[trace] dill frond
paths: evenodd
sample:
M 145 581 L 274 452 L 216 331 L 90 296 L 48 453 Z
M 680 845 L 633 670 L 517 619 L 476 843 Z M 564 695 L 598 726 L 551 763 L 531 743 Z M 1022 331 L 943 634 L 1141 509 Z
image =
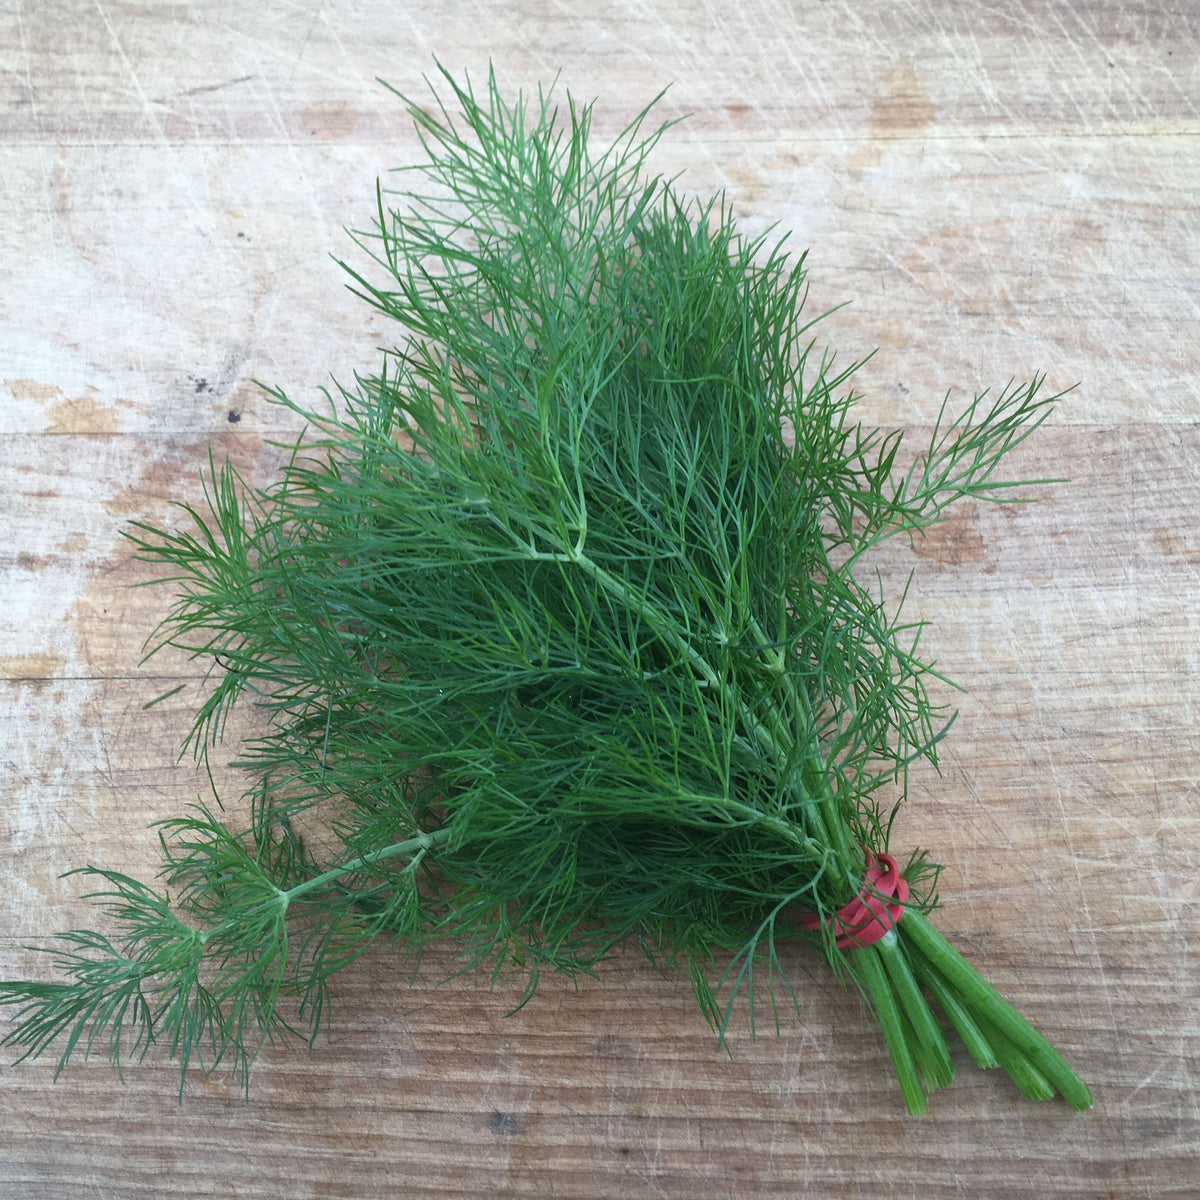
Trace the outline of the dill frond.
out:
M 636 940 L 654 961 L 685 969 L 704 1015 L 723 1037 L 740 996 L 750 1011 L 793 997 L 781 946 L 804 940 L 866 996 L 879 1016 L 911 1112 L 953 1073 L 931 996 L 982 1063 L 1001 1062 L 1031 1095 L 1056 1090 L 1079 1107 L 1091 1101 L 1071 1070 L 932 930 L 936 866 L 917 854 L 904 869 L 904 915 L 874 944 L 839 946 L 834 916 L 874 887 L 863 863 L 881 860 L 912 761 L 935 756 L 949 717 L 929 699 L 918 631 L 855 578 L 863 555 L 888 537 L 921 531 L 961 497 L 1010 498 L 1014 484 L 993 474 L 1004 455 L 1044 420 L 1054 400 L 1035 379 L 944 413 L 925 451 L 901 471 L 901 438 L 854 421 L 852 373 L 815 349 L 803 264 L 779 239 L 743 237 L 725 200 L 691 201 L 645 168 L 662 132 L 646 110 L 606 149 L 591 148 L 591 108 L 546 92 L 506 102 L 491 75 L 481 92 L 442 73 L 449 99 L 430 110 L 404 98 L 427 154 L 416 183 L 377 190 L 378 224 L 355 236 L 370 265 L 348 269 L 354 290 L 399 326 L 399 346 L 317 412 L 273 391 L 310 426 L 274 486 L 255 491 L 229 466 L 210 465 L 204 505 L 186 508 L 183 531 L 138 525 L 130 535 L 176 596 L 150 648 L 177 647 L 212 670 L 188 743 L 199 754 L 219 740 L 230 708 L 247 699 L 270 716 L 266 731 L 242 748 L 252 778 L 253 824 L 238 832 L 203 808 L 163 825 L 163 891 L 107 871 L 96 901 L 120 933 L 69 932 L 53 960 L 68 982 L 0 984 L 19 1021 L 6 1042 L 36 1056 L 65 1038 L 60 1062 L 105 1040 L 112 1059 L 163 1042 L 186 1070 L 228 1064 L 244 1078 L 260 1043 L 295 1031 L 311 1042 L 328 1006 L 328 978 L 382 936 L 414 954 L 435 939 L 456 942 L 466 967 L 527 970 L 531 996 L 540 971 L 590 972 L 616 944 Z M 327 814 L 336 845 L 320 854 L 294 833 L 306 810 Z

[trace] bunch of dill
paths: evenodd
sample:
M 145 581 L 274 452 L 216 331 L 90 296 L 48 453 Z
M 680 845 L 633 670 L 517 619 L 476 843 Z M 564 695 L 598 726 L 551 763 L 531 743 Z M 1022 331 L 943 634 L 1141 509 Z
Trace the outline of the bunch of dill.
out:
M 945 415 L 912 467 L 897 467 L 901 437 L 855 424 L 847 376 L 813 350 L 803 267 L 777 243 L 743 239 L 723 201 L 687 202 L 643 168 L 664 128 L 647 131 L 648 109 L 602 153 L 589 149 L 590 110 L 545 94 L 507 104 L 491 75 L 483 94 L 443 73 L 458 112 L 407 103 L 428 156 L 419 188 L 378 193 L 378 228 L 359 236 L 386 283 L 352 272 L 356 290 L 403 329 L 402 345 L 321 412 L 301 410 L 311 425 L 276 484 L 256 492 L 223 466 L 182 532 L 139 526 L 132 537 L 177 595 L 154 646 L 179 646 L 213 668 L 190 742 L 203 753 L 242 698 L 270 714 L 266 731 L 243 749 L 253 779 L 251 827 L 238 831 L 204 808 L 164 823 L 162 889 L 89 867 L 116 932 L 70 931 L 53 955 L 67 982 L 0 984 L 0 1000 L 20 1008 L 7 1042 L 36 1056 L 62 1037 L 61 1062 L 104 1041 L 113 1060 L 164 1042 L 181 1064 L 246 1072 L 262 1041 L 296 1029 L 312 1039 L 327 1007 L 329 978 L 381 935 L 413 952 L 435 939 L 458 943 L 468 965 L 525 966 L 532 994 L 540 970 L 589 971 L 616 945 L 635 938 L 654 961 L 685 967 L 705 1016 L 723 1034 L 739 994 L 789 992 L 783 945 L 806 940 L 867 997 L 881 1022 L 910 1111 L 953 1074 L 939 1009 L 982 1065 L 1002 1064 L 1027 1095 L 1091 1103 L 1071 1068 L 932 929 L 934 867 L 919 855 L 887 876 L 887 837 L 910 762 L 935 756 L 946 721 L 929 699 L 915 633 L 854 577 L 860 558 L 883 539 L 929 527 L 955 499 L 1012 494 L 992 474 L 1000 458 L 1043 420 L 1051 403 L 1035 381 Z M 323 853 L 296 831 L 300 813 L 325 811 L 337 848 Z

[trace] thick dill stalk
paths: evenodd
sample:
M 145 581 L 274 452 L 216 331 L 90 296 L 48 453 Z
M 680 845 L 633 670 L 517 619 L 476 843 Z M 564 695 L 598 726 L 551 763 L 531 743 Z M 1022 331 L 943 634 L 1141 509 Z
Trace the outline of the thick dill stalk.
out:
M 212 670 L 189 742 L 202 755 L 219 737 L 230 707 L 245 698 L 268 711 L 269 730 L 244 748 L 253 819 L 238 833 L 205 809 L 164 823 L 162 892 L 108 871 L 96 899 L 120 932 L 73 931 L 53 955 L 67 983 L 0 983 L 18 1022 L 5 1041 L 34 1056 L 62 1040 L 60 1063 L 105 1041 L 111 1058 L 164 1041 L 182 1067 L 230 1065 L 245 1078 L 260 1043 L 298 1029 L 311 1042 L 327 1009 L 329 977 L 382 935 L 414 955 L 435 939 L 457 942 L 466 965 L 527 969 L 529 998 L 541 970 L 588 971 L 618 943 L 635 938 L 655 962 L 685 966 L 702 1011 L 723 1037 L 741 998 L 753 1027 L 761 1000 L 790 994 L 784 947 L 803 940 L 864 994 L 877 1014 L 910 1112 L 954 1075 L 940 1009 L 980 1066 L 1002 1065 L 1027 1095 L 1089 1105 L 1088 1091 L 1056 1052 L 928 924 L 937 869 L 921 855 L 881 875 L 909 764 L 935 756 L 947 719 L 929 700 L 914 627 L 857 583 L 855 567 L 882 539 L 927 528 L 958 498 L 1011 496 L 994 468 L 1049 412 L 1038 380 L 942 413 L 925 451 L 901 469 L 900 438 L 854 424 L 849 375 L 813 349 L 802 266 L 778 244 L 742 238 L 722 200 L 691 204 L 642 171 L 662 129 L 645 132 L 646 111 L 605 151 L 589 148 L 590 110 L 543 95 L 506 103 L 491 77 L 482 95 L 444 75 L 453 103 L 428 111 L 406 100 L 427 152 L 420 188 L 378 193 L 378 226 L 357 236 L 375 267 L 350 273 L 356 291 L 402 327 L 402 345 L 319 413 L 272 394 L 311 423 L 275 486 L 256 493 L 226 467 L 212 469 L 204 509 L 184 508 L 181 528 L 137 527 L 131 536 L 177 595 L 152 647 L 180 646 Z M 296 831 L 306 810 L 324 814 L 337 842 L 326 852 Z M 845 915 L 872 906 L 887 915 L 869 932 Z

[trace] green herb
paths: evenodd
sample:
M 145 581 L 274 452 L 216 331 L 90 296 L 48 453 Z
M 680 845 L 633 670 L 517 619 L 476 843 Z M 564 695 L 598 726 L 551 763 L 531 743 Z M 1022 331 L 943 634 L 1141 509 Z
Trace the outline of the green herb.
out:
M 885 892 L 878 870 L 911 762 L 935 757 L 948 720 L 928 697 L 918 631 L 855 579 L 862 557 L 886 538 L 926 529 L 958 498 L 1012 499 L 1014 485 L 992 476 L 999 460 L 1045 418 L 1052 403 L 1035 380 L 941 417 L 926 449 L 902 468 L 901 437 L 854 423 L 849 375 L 814 348 L 802 267 L 775 241 L 742 238 L 723 200 L 691 203 L 642 171 L 664 127 L 647 132 L 648 109 L 602 154 L 589 152 L 590 107 L 557 106 L 549 92 L 506 104 L 491 76 L 482 95 L 445 74 L 457 112 L 407 103 L 429 157 L 417 189 L 378 192 L 378 228 L 358 236 L 385 282 L 351 271 L 358 294 L 403 327 L 403 345 L 318 413 L 274 486 L 253 491 L 227 465 L 211 472 L 206 511 L 189 508 L 183 532 L 139 526 L 132 537 L 177 593 L 157 639 L 211 665 L 210 687 L 189 739 L 201 756 L 220 737 L 229 708 L 244 697 L 270 715 L 266 732 L 245 745 L 252 818 L 240 832 L 203 807 L 162 824 L 162 890 L 109 870 L 85 869 L 117 933 L 69 932 L 52 956 L 67 982 L 0 984 L 0 999 L 20 1010 L 6 1042 L 36 1056 L 61 1040 L 60 1063 L 105 1044 L 113 1061 L 164 1043 L 182 1068 L 227 1065 L 244 1078 L 261 1043 L 295 1030 L 312 1041 L 327 1010 L 330 977 L 382 936 L 411 954 L 446 938 L 460 947 L 464 966 L 528 972 L 527 1000 L 543 969 L 589 973 L 617 945 L 634 939 L 657 965 L 685 967 L 704 1015 L 723 1037 L 741 997 L 749 1018 L 791 996 L 789 944 L 807 941 L 873 1005 L 912 1113 L 954 1073 L 939 1010 L 982 1066 L 1001 1064 L 1027 1095 L 1088 1107 L 1091 1095 L 1058 1054 L 979 977 L 928 923 L 938 869 L 917 853 Z M 837 945 L 837 912 L 858 899 L 893 903 L 898 920 L 872 945 Z M 298 832 L 307 810 L 324 813 L 336 847 Z

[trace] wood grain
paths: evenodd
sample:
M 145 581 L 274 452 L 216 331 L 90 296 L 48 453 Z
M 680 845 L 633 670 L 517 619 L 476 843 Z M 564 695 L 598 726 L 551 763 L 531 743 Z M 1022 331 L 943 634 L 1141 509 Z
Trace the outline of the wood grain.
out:
M 414 982 L 386 947 L 339 977 L 333 1024 L 314 1054 L 273 1047 L 244 1099 L 221 1076 L 194 1079 L 177 1105 L 174 1066 L 154 1055 L 119 1083 L 106 1064 L 0 1066 L 0 1197 L 651 1197 L 1146 1198 L 1196 1196 L 1200 1183 L 1198 897 L 1200 562 L 1200 14 L 1187 0 L 939 0 L 882 5 L 802 0 L 474 3 L 10 1 L 0 11 L 0 873 L 0 978 L 48 970 L 26 946 L 91 918 L 67 869 L 88 862 L 148 878 L 157 866 L 151 823 L 205 794 L 205 778 L 175 754 L 200 685 L 188 664 L 139 654 L 167 597 L 144 588 L 121 533 L 131 519 L 169 520 L 171 501 L 196 498 L 209 444 L 257 480 L 269 479 L 290 426 L 254 386 L 263 379 L 303 396 L 372 362 L 388 332 L 349 296 L 329 255 L 351 253 L 342 229 L 369 221 L 376 176 L 417 156 L 415 140 L 376 76 L 414 92 L 434 58 L 528 88 L 557 73 L 582 97 L 599 96 L 598 133 L 612 133 L 668 82 L 662 116 L 692 115 L 662 146 L 654 166 L 700 192 L 724 186 L 752 231 L 776 221 L 809 256 L 813 308 L 834 308 L 824 335 L 845 359 L 880 351 L 860 372 L 864 419 L 926 428 L 943 398 L 1042 371 L 1073 394 L 1020 455 L 1024 475 L 1069 477 L 1026 506 L 967 506 L 910 553 L 891 549 L 877 564 L 889 588 L 915 569 L 910 601 L 947 672 L 964 687 L 940 774 L 918 772 L 895 841 L 930 846 L 944 863 L 942 928 L 1077 1064 L 1098 1095 L 1091 1114 L 1031 1104 L 960 1059 L 961 1077 L 919 1122 L 904 1118 L 880 1039 L 859 1002 L 798 951 L 799 1011 L 757 1042 L 737 1031 L 728 1056 L 716 1051 L 682 979 L 660 977 L 629 951 L 577 986 L 549 979 L 528 1008 L 506 1017 L 517 993 L 473 976 L 441 984 L 453 963 L 432 955 Z M 185 689 L 149 711 L 142 705 L 177 682 Z

